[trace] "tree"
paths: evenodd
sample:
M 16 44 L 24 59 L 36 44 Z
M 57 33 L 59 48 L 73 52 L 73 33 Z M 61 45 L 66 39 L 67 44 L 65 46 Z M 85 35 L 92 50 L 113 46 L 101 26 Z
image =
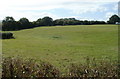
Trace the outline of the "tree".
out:
M 8 22 L 14 22 L 15 21 L 13 17 L 11 17 L 7 16 L 3 21 Z
M 42 25 L 47 26 L 52 26 L 53 24 L 53 19 L 52 18 L 47 16 L 47 17 L 42 18 L 42 20 L 41 21 Z
M 77 20 L 74 18 L 65 18 L 63 19 L 58 19 L 54 21 L 54 25 L 77 25 L 81 24 L 79 20 Z
M 30 28 L 31 25 L 28 19 L 26 18 L 21 18 L 19 21 L 21 27 L 19 28 L 24 29 Z
M 111 24 L 115 24 L 116 22 L 120 22 L 120 17 L 116 15 L 114 15 L 110 17 L 108 23 Z
M 36 26 L 42 26 L 43 24 L 42 23 L 42 19 L 40 18 L 35 22 Z
M 13 17 L 11 17 L 7 16 L 2 22 L 2 30 L 6 30 L 7 31 L 12 30 L 16 30 L 17 28 L 16 22 Z

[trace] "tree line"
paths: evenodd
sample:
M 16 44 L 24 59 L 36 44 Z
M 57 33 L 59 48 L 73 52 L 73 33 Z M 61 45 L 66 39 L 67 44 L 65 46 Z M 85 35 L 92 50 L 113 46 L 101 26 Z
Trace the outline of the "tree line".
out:
M 2 21 L 2 30 L 5 31 L 12 31 L 16 30 L 27 29 L 36 27 L 47 26 L 54 26 L 61 25 L 59 26 L 70 25 L 86 25 L 101 24 L 115 24 L 116 22 L 120 23 L 120 17 L 116 15 L 112 15 L 114 16 L 111 16 L 107 22 L 103 21 L 93 21 L 83 20 L 85 21 L 74 19 L 76 18 L 65 18 L 53 20 L 52 18 L 47 16 L 42 18 L 39 18 L 38 20 L 31 22 L 26 18 L 20 18 L 20 20 L 18 21 L 14 21 L 16 20 L 12 17 L 8 16 Z

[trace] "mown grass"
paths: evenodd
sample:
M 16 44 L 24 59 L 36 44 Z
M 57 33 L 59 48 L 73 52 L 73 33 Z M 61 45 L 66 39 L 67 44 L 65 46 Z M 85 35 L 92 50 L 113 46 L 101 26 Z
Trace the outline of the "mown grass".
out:
M 97 60 L 105 58 L 109 58 L 112 60 L 117 60 L 118 52 L 118 26 L 116 25 L 79 25 L 77 26 L 62 26 L 44 27 L 40 27 L 32 29 L 23 30 L 17 31 L 9 31 L 12 32 L 14 35 L 15 39 L 8 39 L 2 40 L 2 50 L 3 56 L 7 57 L 11 56 L 18 56 L 18 55 L 24 58 L 33 58 L 37 60 L 42 60 L 46 62 L 50 62 L 53 65 L 61 69 L 61 70 L 65 70 L 65 67 L 71 64 L 72 63 L 81 63 L 79 62 L 85 63 L 84 58 L 88 56 L 91 57 L 95 57 Z

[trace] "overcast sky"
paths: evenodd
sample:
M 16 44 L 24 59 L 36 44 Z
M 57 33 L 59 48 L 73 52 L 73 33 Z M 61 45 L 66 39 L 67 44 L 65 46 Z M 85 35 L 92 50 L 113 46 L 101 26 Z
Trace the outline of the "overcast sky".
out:
M 34 21 L 45 16 L 49 16 L 53 18 L 53 19 L 66 18 L 73 18 L 73 17 L 80 20 L 108 20 L 108 19 L 111 15 L 119 13 L 118 12 L 118 4 L 119 0 L 1 0 L 0 3 L 0 20 L 2 20 L 7 16 L 11 16 L 15 18 L 15 20 L 19 20 L 20 18 L 25 17 L 29 19 L 30 21 Z

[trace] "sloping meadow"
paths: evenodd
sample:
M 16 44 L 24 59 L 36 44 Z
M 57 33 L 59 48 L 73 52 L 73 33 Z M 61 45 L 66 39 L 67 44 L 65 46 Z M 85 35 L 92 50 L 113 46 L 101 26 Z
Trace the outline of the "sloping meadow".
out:
M 8 31 L 14 34 L 15 39 L 8 39 L 2 40 L 3 45 L 2 46 L 2 53 L 4 57 L 3 60 L 3 77 L 31 77 L 29 78 L 36 77 L 117 77 L 118 67 L 117 63 L 118 57 L 118 26 L 116 25 L 80 25 L 76 26 L 72 25 L 74 26 L 60 26 L 40 27 L 36 28 L 17 31 Z M 19 57 L 17 59 L 16 56 L 18 56 Z M 27 59 L 27 58 L 31 58 L 32 59 Z

